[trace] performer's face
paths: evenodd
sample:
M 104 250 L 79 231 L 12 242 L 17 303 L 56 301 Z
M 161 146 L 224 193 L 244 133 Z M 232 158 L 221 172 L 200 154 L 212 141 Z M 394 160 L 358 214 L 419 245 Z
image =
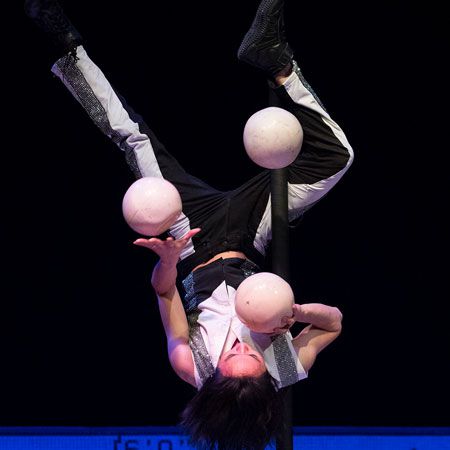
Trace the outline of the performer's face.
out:
M 246 376 L 257 377 L 263 374 L 266 370 L 264 360 L 261 354 L 245 343 L 238 343 L 230 350 L 222 355 L 217 366 L 222 375 L 229 377 L 241 377 Z

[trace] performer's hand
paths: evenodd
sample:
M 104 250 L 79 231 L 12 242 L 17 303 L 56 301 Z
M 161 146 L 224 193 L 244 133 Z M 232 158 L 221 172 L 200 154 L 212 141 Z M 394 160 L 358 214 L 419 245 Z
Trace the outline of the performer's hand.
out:
M 285 324 L 281 327 L 275 328 L 271 334 L 274 335 L 282 334 L 288 331 L 295 322 L 295 320 L 294 315 L 290 316 L 291 317 L 286 316 L 282 318 L 282 324 Z
M 310 324 L 317 328 L 319 328 L 328 331 L 336 331 L 341 329 L 342 315 L 341 311 L 336 307 L 318 303 L 306 303 L 304 304 L 295 304 L 293 307 L 294 317 L 297 322 Z
M 166 240 L 155 238 L 146 239 L 140 238 L 133 242 L 136 245 L 148 248 L 156 253 L 161 258 L 161 262 L 166 263 L 175 263 L 177 262 L 182 251 L 192 237 L 201 231 L 200 227 L 191 230 L 182 237 L 176 240 L 169 236 Z
M 299 322 L 304 323 L 308 322 L 309 323 L 306 317 L 306 315 L 304 311 L 302 309 L 302 305 L 300 304 L 294 304 L 293 307 L 293 316 L 295 321 Z

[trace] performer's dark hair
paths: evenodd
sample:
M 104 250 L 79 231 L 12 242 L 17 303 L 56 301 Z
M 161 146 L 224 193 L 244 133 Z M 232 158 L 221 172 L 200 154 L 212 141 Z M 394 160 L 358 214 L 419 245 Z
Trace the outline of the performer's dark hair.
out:
M 203 450 L 262 450 L 274 439 L 278 437 L 283 428 L 282 400 L 280 394 L 276 391 L 271 377 L 268 372 L 258 377 L 224 377 L 216 370 L 216 374 L 208 379 L 183 411 L 181 424 L 190 436 L 191 444 L 197 448 Z

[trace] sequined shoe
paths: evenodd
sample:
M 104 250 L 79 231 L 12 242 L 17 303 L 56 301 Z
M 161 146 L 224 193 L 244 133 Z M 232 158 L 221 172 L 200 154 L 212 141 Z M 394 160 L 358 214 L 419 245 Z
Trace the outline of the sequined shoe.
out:
M 288 43 L 286 37 L 284 23 L 284 0 L 262 0 L 259 6 L 254 20 L 248 32 L 246 33 L 238 51 L 238 59 L 248 63 L 262 70 L 271 77 L 273 77 L 287 66 L 292 60 L 293 56 L 293 52 Z
M 47 34 L 53 43 L 57 48 L 61 55 L 70 52 L 74 52 L 77 46 L 82 44 L 83 40 L 80 34 L 75 28 L 65 14 L 59 3 L 55 0 L 25 0 L 24 8 L 27 16 L 31 18 L 36 25 Z

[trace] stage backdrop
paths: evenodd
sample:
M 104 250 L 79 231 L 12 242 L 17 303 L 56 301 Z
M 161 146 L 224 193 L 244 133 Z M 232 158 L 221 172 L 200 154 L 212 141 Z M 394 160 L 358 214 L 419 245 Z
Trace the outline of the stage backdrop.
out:
M 444 41 L 444 15 L 432 1 L 418 8 L 407 2 L 287 2 L 288 36 L 304 75 L 347 135 L 355 150 L 355 161 L 345 178 L 311 210 L 291 233 L 292 282 L 298 302 L 322 302 L 340 307 L 344 315 L 343 335 L 320 355 L 308 378 L 294 387 L 294 420 L 296 425 L 448 426 L 449 334 L 444 243 L 448 233 L 444 220 L 448 148 L 445 98 L 448 75 L 443 67 L 449 51 Z M 194 391 L 177 378 L 170 367 L 150 276 L 156 257 L 131 243 L 138 236 L 126 226 L 121 214 L 122 195 L 134 180 L 121 152 L 92 125 L 81 108 L 50 73 L 53 53 L 48 43 L 17 6 L 21 26 L 5 45 L 14 54 L 3 62 L 8 79 L 4 86 L 2 170 L 3 193 L 2 248 L 3 268 L 0 425 L 136 426 L 176 424 L 183 407 Z M 267 105 L 267 83 L 260 73 L 236 60 L 236 52 L 256 9 L 257 2 L 121 2 L 66 0 L 65 9 L 86 40 L 86 49 L 132 106 L 143 115 L 165 145 L 189 171 L 220 189 L 231 189 L 260 171 L 246 157 L 242 143 L 242 128 L 250 115 Z

